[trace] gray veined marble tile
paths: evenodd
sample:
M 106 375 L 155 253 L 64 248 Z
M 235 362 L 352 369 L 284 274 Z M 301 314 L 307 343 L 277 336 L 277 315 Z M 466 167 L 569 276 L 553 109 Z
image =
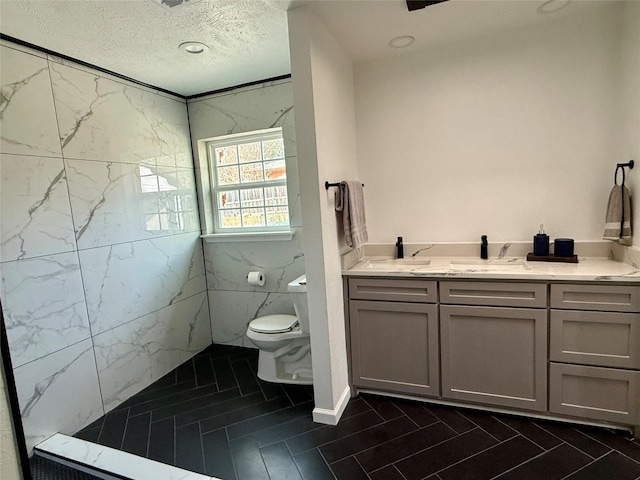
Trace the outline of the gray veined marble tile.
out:
M 295 314 L 293 304 L 288 294 L 284 293 L 257 293 L 234 291 L 219 291 L 209 290 L 209 296 L 213 341 L 217 343 L 251 347 L 256 347 L 245 335 L 246 330 L 250 321 L 261 316 L 276 314 Z
M 93 334 L 102 332 L 206 290 L 202 245 L 198 233 L 176 235 L 80 251 L 80 259 L 86 294 L 87 306 Z
M 72 434 L 98 418 L 104 414 L 101 400 L 95 361 L 91 340 L 88 339 L 15 369 L 16 384 L 27 445 L 30 451 L 34 446 L 57 432 L 68 434 Z
M 498 256 L 498 258 L 504 258 L 507 254 L 511 245 L 511 243 L 504 243 L 501 247 Z
M 267 84 L 253 89 L 223 94 L 194 101 L 189 103 L 189 116 L 191 125 L 192 137 L 197 140 L 223 135 L 276 127 L 281 126 L 283 130 L 286 156 L 296 156 L 295 131 L 293 109 L 293 94 L 291 82 L 284 82 L 276 84 Z
M 622 261 L 636 268 L 640 268 L 640 250 L 625 246 L 625 247 L 620 246 L 619 248 L 623 250 L 622 255 Z
M 302 248 L 302 233 L 298 230 L 291 241 L 220 243 L 205 243 L 205 257 L 208 287 L 210 290 L 270 292 L 287 292 L 287 284 L 305 272 L 304 267 L 304 254 Z M 247 272 L 257 270 L 264 271 L 266 278 L 265 285 L 261 287 L 249 285 L 246 279 Z
M 0 267 L 2 278 L 1 292 L 8 337 L 14 368 L 90 337 L 90 332 L 77 253 L 64 253 L 55 255 L 4 263 Z
M 50 156 L 61 156 L 61 147 L 58 133 L 48 65 L 47 60 L 2 45 L 0 52 L 2 59 L 2 68 L 0 72 L 2 91 L 0 98 L 0 152 L 5 153 Z
M 22 156 L 3 154 L 0 158 L 0 260 L 3 262 L 43 255 L 73 251 L 76 245 L 63 161 L 53 157 Z
M 192 168 L 189 143 L 189 133 L 186 104 L 88 72 L 51 62 L 50 66 L 54 96 L 60 131 L 60 139 L 65 158 L 81 159 L 116 162 L 168 164 Z
M 170 306 L 98 335 L 93 338 L 105 409 L 109 411 L 209 345 L 211 340 L 207 294 L 203 292 L 176 303 Z
M 39 50 L 25 46 L 17 44 L 7 40 L 0 39 L 0 46 L 6 47 L 17 51 L 28 54 L 45 59 L 47 58 L 47 54 Z
M 180 168 L 193 168 L 193 160 L 190 151 L 185 151 L 177 153 L 157 157 L 151 161 L 157 166 L 165 166 L 170 167 L 174 166 Z
M 157 90 L 151 87 L 147 87 L 143 85 L 128 81 L 115 75 L 112 75 L 103 71 L 98 71 L 90 66 L 86 66 L 69 59 L 52 54 L 41 54 L 46 57 L 48 61 L 69 67 L 81 71 L 85 72 L 91 75 L 98 75 L 103 78 L 128 86 L 141 90 L 153 95 L 157 95 L 172 100 L 181 104 L 185 103 L 184 99 L 174 95 Z
M 158 180 L 158 190 L 155 196 L 156 204 L 156 212 L 162 228 L 177 231 L 192 231 L 199 230 L 199 225 L 194 170 L 161 166 L 157 166 L 152 173 Z
M 172 169 L 172 174 L 168 175 L 164 167 L 152 167 L 145 165 L 75 160 L 65 160 L 74 223 L 78 248 L 83 249 L 199 230 L 195 200 L 195 186 L 192 169 Z

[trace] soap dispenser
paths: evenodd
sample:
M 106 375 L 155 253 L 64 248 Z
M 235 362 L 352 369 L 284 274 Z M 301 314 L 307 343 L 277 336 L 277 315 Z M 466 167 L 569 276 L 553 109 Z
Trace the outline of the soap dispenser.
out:
M 533 252 L 535 256 L 549 256 L 549 236 L 544 233 L 544 229 L 541 223 L 539 231 L 533 238 Z

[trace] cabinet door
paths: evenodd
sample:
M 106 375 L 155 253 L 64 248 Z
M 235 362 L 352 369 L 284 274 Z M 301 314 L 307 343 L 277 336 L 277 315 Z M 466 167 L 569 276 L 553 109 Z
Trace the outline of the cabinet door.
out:
M 546 410 L 547 378 L 547 310 L 515 308 L 455 306 L 441 306 L 442 394 L 444 398 L 541 411 Z
M 627 370 L 564 364 L 550 363 L 550 412 L 555 413 L 590 419 L 607 421 L 629 425 L 637 425 L 640 420 L 640 372 Z
M 361 301 L 352 300 L 348 303 L 350 307 L 350 323 L 352 379 L 354 385 L 360 387 L 368 387 L 390 391 L 433 396 L 439 396 L 439 363 L 437 309 L 436 305 L 389 302 Z
M 624 313 L 598 312 L 593 311 L 589 312 L 566 310 L 552 310 L 550 317 L 550 360 L 555 361 L 601 366 L 640 369 L 640 314 Z

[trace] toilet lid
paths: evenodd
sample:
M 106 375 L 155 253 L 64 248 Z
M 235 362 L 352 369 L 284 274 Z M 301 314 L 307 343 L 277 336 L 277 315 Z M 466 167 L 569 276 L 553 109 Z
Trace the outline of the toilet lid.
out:
M 277 315 L 270 315 L 257 318 L 250 322 L 249 327 L 252 331 L 259 333 L 281 333 L 291 331 L 298 321 L 296 316 L 290 315 L 281 314 Z

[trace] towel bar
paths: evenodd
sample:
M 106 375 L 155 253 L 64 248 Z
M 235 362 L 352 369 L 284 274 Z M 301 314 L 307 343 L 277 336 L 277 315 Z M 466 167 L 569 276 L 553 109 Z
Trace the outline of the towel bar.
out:
M 325 181 L 325 189 L 327 190 L 331 187 L 338 187 L 340 186 L 340 182 L 331 183 L 327 181 Z M 363 188 L 365 186 L 364 183 L 362 184 Z

